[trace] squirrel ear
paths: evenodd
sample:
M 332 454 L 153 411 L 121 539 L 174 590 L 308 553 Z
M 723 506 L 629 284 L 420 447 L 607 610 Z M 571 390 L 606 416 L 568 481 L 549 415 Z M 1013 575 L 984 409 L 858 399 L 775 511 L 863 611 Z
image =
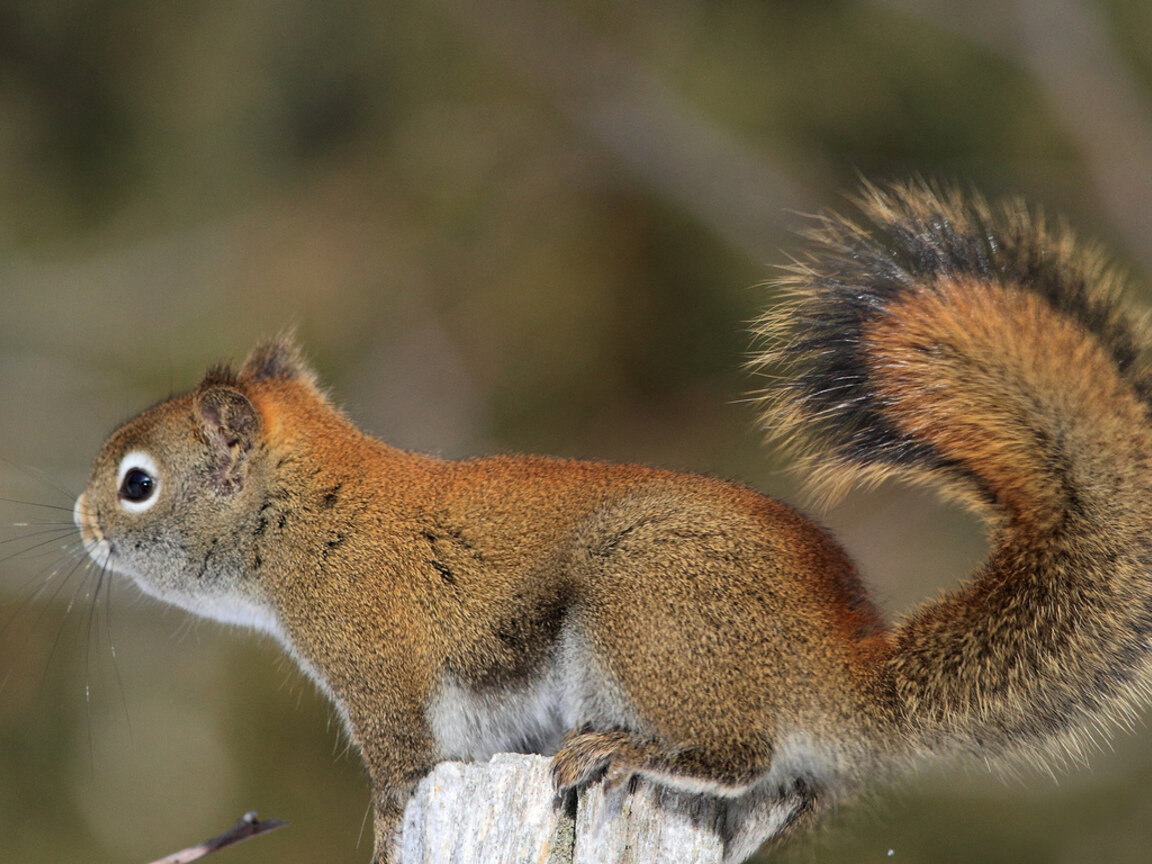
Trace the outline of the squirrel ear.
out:
M 196 414 L 211 451 L 211 476 L 221 492 L 235 491 L 242 485 L 245 474 L 247 454 L 255 442 L 261 427 L 259 412 L 247 397 L 233 388 L 224 386 L 212 386 L 198 393 L 195 399 Z
M 315 374 L 302 356 L 292 332 L 288 331 L 257 346 L 250 354 L 243 365 L 239 374 L 241 380 L 257 381 L 266 380 L 302 380 L 308 383 L 315 383 Z

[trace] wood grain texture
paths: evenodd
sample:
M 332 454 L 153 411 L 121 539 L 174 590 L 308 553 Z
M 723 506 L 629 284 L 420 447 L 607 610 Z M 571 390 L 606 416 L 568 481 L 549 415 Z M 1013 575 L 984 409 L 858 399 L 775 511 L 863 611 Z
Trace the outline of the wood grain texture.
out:
M 486 763 L 443 762 L 421 782 L 406 809 L 396 855 L 399 864 L 623 864 L 658 861 L 667 864 L 720 864 L 724 853 L 720 830 L 724 815 L 723 802 L 713 798 L 670 792 L 641 781 L 605 791 L 604 784 L 593 783 L 579 794 L 574 822 L 570 810 L 559 803 L 550 778 L 550 759 L 532 755 L 498 754 Z

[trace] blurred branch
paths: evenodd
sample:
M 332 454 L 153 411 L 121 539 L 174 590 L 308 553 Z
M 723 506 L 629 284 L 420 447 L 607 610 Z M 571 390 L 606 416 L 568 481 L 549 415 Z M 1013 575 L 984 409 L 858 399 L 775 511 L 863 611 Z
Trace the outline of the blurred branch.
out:
M 229 831 L 205 841 L 199 845 L 185 849 L 151 863 L 152 864 L 182 864 L 200 859 L 214 852 L 255 836 L 283 827 L 289 823 L 276 819 L 258 820 L 256 812 L 248 812 Z
M 694 216 L 732 247 L 760 262 L 777 252 L 768 242 L 772 234 L 793 225 L 786 211 L 809 208 L 812 196 L 798 183 L 748 149 L 717 124 L 700 114 L 621 52 L 615 50 L 553 4 L 516 0 L 436 0 L 438 6 L 459 20 L 490 53 L 546 94 L 572 127 L 600 144 L 606 152 L 625 164 L 653 190 Z
M 1083 0 L 1019 0 L 1014 4 L 984 2 L 976 15 L 970 4 L 957 4 L 948 0 L 888 0 L 890 5 L 931 20 L 980 43 L 1024 67 L 1042 89 L 1057 118 L 1080 149 L 1103 204 L 1134 255 L 1152 271 L 1152 123 L 1148 103 L 1108 33 L 1108 22 L 1099 4 Z
M 1073 0 L 1017 0 L 1024 60 L 1046 91 L 1050 101 L 1070 135 L 1078 142 L 1103 201 L 1120 227 L 1131 249 L 1152 267 L 1149 249 L 1152 236 L 1152 130 L 1147 103 L 1107 34 L 1107 23 L 1098 4 Z

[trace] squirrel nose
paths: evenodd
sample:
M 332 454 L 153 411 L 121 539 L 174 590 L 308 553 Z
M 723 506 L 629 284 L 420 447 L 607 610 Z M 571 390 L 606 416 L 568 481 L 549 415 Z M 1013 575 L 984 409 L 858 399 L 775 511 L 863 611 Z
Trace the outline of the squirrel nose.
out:
M 111 551 L 110 544 L 104 537 L 94 511 L 89 506 L 85 494 L 81 494 L 76 500 L 73 510 L 73 520 L 80 533 L 81 542 L 88 555 L 103 566 L 107 565 Z
M 73 511 L 73 520 L 76 527 L 83 533 L 85 529 L 85 518 L 87 511 L 87 507 L 85 493 L 81 493 L 76 500 Z

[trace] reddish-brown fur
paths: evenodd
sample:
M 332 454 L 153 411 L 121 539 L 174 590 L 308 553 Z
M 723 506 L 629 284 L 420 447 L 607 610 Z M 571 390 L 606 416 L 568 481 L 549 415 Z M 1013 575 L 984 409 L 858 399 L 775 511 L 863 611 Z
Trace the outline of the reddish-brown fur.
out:
M 554 775 L 561 790 L 598 779 L 615 784 L 633 775 L 730 799 L 727 860 L 743 860 L 779 825 L 766 814 L 784 808 L 793 827 L 891 764 L 951 749 L 1033 756 L 1078 743 L 1078 730 L 1144 702 L 1152 621 L 1148 391 L 1141 358 L 1149 339 L 1114 297 L 1114 280 L 1089 253 L 1012 206 L 1003 212 L 919 185 L 865 191 L 866 229 L 829 217 L 814 233 L 813 256 L 786 281 L 795 298 L 768 316 L 761 330 L 775 341 L 759 363 L 789 371 L 766 398 L 767 424 L 781 435 L 804 441 L 813 473 L 836 484 L 897 473 L 976 507 L 993 528 L 993 553 L 973 581 L 893 627 L 885 624 L 847 557 L 819 526 L 787 506 L 734 483 L 641 467 L 511 456 L 453 462 L 401 451 L 363 435 L 333 407 L 288 339 L 258 347 L 239 372 L 214 368 L 195 391 L 151 409 L 113 434 L 97 461 L 76 515 L 91 555 L 170 603 L 271 632 L 334 701 L 370 772 L 376 807 L 376 860 L 383 863 L 412 785 L 440 758 L 480 756 L 500 747 L 555 752 Z M 125 472 L 144 471 L 156 487 L 124 486 Z

